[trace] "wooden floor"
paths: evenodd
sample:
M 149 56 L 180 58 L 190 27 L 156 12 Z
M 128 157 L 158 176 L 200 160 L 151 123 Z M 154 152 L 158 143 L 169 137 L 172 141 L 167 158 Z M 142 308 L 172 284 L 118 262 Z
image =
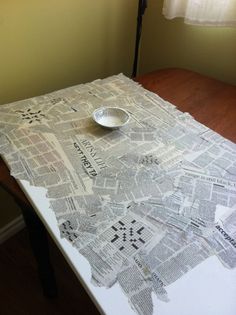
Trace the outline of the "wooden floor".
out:
M 28 240 L 27 231 L 24 229 L 6 242 L 0 245 L 0 314 L 7 315 L 48 315 L 72 314 L 75 315 L 97 315 L 101 314 L 98 312 L 72 271 L 55 245 L 50 241 L 51 260 L 54 266 L 57 280 L 59 293 L 57 298 L 51 300 L 44 297 L 40 285 L 37 275 L 37 270 L 34 258 L 31 252 Z

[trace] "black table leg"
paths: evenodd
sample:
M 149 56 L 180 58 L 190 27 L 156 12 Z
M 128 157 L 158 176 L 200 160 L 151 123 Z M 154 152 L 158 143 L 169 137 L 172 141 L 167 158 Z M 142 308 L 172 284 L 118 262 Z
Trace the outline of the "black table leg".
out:
M 16 200 L 17 204 L 20 206 L 29 235 L 29 238 L 32 250 L 38 266 L 38 270 L 39 276 L 43 290 L 44 295 L 47 297 L 52 298 L 57 296 L 57 288 L 56 281 L 53 268 L 50 262 L 49 251 L 49 247 L 48 243 L 47 232 L 43 224 L 35 212 L 33 208 L 28 205 L 24 204 L 18 200 Z

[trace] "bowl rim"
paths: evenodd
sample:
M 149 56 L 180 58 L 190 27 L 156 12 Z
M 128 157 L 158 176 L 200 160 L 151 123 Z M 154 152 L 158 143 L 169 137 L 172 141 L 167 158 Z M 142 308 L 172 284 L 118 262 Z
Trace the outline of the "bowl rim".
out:
M 120 107 L 117 107 L 103 106 L 98 108 L 93 111 L 92 116 L 93 120 L 98 124 L 107 128 L 116 128 L 121 127 L 128 123 L 128 122 L 130 118 L 130 116 L 128 112 L 124 109 Z M 109 126 L 101 123 L 97 120 L 95 115 L 100 111 L 106 109 L 115 109 L 122 112 L 126 114 L 127 119 L 123 123 L 115 125 Z

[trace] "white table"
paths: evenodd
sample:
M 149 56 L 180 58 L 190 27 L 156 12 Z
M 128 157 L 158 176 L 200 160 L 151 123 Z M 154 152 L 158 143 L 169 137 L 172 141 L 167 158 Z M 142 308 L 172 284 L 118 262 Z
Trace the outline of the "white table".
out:
M 157 299 L 153 293 L 154 311 L 154 315 L 197 315 L 201 314 L 214 315 L 236 315 L 236 270 L 229 270 L 225 268 L 215 256 L 208 259 L 168 287 L 168 295 L 171 302 L 165 303 Z M 53 239 L 85 289 L 100 312 L 107 315 L 133 315 L 137 313 L 131 309 L 126 297 L 117 284 L 113 287 L 109 289 L 101 288 L 93 286 L 90 282 L 91 273 L 88 261 L 66 240 L 61 238 L 54 213 L 49 207 L 49 202 L 45 196 L 46 190 L 42 188 L 31 187 L 26 181 L 20 181 L 20 185 L 32 204 L 36 212 L 44 224 Z
M 216 256 L 212 256 L 199 265 L 172 284 L 167 287 L 170 303 L 165 303 L 159 300 L 153 295 L 154 311 L 154 315 L 197 315 L 201 314 L 214 315 L 236 315 L 236 270 L 227 270 L 219 261 Z M 49 207 L 49 200 L 45 197 L 46 193 L 46 189 L 33 187 L 24 181 L 18 181 L 20 186 L 32 204 L 36 212 L 67 261 L 99 310 L 101 314 L 114 315 L 118 315 L 122 314 L 129 315 L 136 314 L 131 308 L 126 297 L 117 284 L 109 289 L 94 287 L 90 282 L 91 273 L 89 264 L 83 256 L 66 240 L 61 238 L 54 213 Z M 167 77 L 164 71 L 163 79 L 153 83 L 158 84 L 159 88 L 163 87 L 164 94 L 169 82 L 164 82 Z M 171 78 L 180 79 L 186 84 L 186 79 L 182 73 L 177 74 L 172 71 Z M 169 94 L 174 96 L 172 84 Z M 184 93 L 176 93 L 176 98 Z M 194 76 L 190 79 L 190 82 L 194 82 Z M 186 95 L 185 103 L 188 98 Z M 200 78 L 196 78 L 199 82 Z M 178 88 L 180 88 L 180 80 L 179 84 Z

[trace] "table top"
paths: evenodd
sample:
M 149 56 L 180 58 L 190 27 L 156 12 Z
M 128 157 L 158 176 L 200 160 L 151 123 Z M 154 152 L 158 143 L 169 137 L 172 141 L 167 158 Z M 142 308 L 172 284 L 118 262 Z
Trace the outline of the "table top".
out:
M 236 141 L 236 93 L 236 88 L 192 72 L 178 69 L 169 69 L 157 71 L 151 74 L 141 76 L 136 79 L 139 82 L 146 88 L 158 94 L 163 98 L 174 104 L 182 111 L 187 111 L 192 114 L 194 118 L 231 140 Z M 235 296 L 236 288 L 236 269 L 231 270 L 224 268 L 216 257 L 212 256 L 186 274 L 182 278 L 168 286 L 168 295 L 170 299 L 170 303 L 165 303 L 153 297 L 154 309 L 154 314 L 167 315 L 192 315 L 196 314 L 221 315 L 234 315 L 236 310 Z M 31 187 L 27 181 L 21 180 L 19 184 L 34 207 L 37 213 L 47 228 L 50 234 L 57 244 L 66 259 L 83 285 L 102 314 L 108 314 L 116 315 L 125 314 L 130 315 L 135 313 L 131 308 L 126 297 L 117 284 L 108 289 L 97 287 L 91 284 L 90 279 L 91 275 L 89 263 L 86 260 L 76 249 L 69 244 L 67 240 L 61 238 L 55 216 L 50 208 L 49 201 L 46 197 L 46 190 L 42 188 Z M 6 176 L 4 180 L 6 186 Z M 4 166 L 1 166 L 3 171 Z
M 231 85 L 191 71 L 182 69 L 163 69 L 144 75 L 137 77 L 137 81 L 143 85 L 143 87 L 157 94 L 164 99 L 177 106 L 178 109 L 184 112 L 188 112 L 198 121 L 230 140 L 236 143 L 236 86 Z

